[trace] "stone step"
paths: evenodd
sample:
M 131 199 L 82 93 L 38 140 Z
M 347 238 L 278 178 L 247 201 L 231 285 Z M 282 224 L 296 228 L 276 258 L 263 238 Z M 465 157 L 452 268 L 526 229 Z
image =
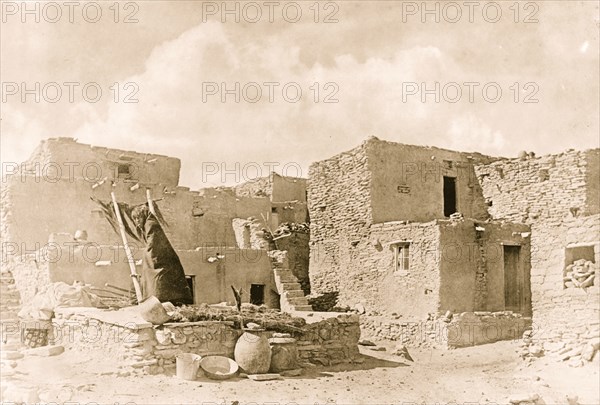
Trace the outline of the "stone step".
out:
M 301 290 L 288 290 L 285 292 L 285 296 L 289 298 L 305 297 L 303 296 L 305 296 L 303 291 Z
M 299 306 L 294 306 L 294 310 L 297 311 L 313 311 L 312 306 L 308 305 L 297 305 Z
M 287 269 L 274 269 L 274 273 L 277 275 L 284 276 L 293 276 L 293 274 L 291 270 Z
M 283 283 L 288 283 L 286 284 L 292 283 L 296 283 L 299 281 L 294 277 L 278 277 L 278 282 Z
M 294 306 L 301 305 L 308 305 L 308 300 L 304 297 L 295 297 L 291 298 L 287 298 L 288 302 Z
M 294 282 L 290 283 L 281 283 L 282 288 L 284 291 L 295 290 L 300 290 L 301 288 L 301 287 L 300 283 Z

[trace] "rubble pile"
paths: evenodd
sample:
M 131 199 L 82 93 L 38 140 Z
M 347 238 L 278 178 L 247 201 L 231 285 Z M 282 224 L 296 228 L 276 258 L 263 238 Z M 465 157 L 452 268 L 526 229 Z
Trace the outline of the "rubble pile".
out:
M 575 287 L 582 288 L 586 288 L 594 285 L 595 275 L 594 263 L 584 259 L 579 259 L 565 268 L 564 285 L 565 288 L 571 288 Z
M 600 348 L 600 338 L 596 337 L 585 340 L 559 341 L 548 341 L 541 343 L 535 343 L 533 340 L 533 332 L 530 330 L 524 333 L 520 346 L 519 355 L 528 362 L 532 362 L 534 358 L 546 355 L 553 357 L 558 361 L 568 362 L 568 365 L 572 367 L 580 367 L 594 360 Z
M 273 236 L 276 238 L 280 236 L 291 234 L 292 232 L 303 233 L 309 234 L 309 225 L 306 223 L 293 223 L 287 222 L 279 225 L 279 227 L 273 232 Z
M 347 306 L 345 307 L 341 307 L 337 306 L 339 292 L 335 291 L 321 294 L 315 294 L 307 297 L 309 303 L 313 308 L 314 311 L 321 312 L 350 312 L 351 308 Z M 356 310 L 357 313 L 361 311 Z

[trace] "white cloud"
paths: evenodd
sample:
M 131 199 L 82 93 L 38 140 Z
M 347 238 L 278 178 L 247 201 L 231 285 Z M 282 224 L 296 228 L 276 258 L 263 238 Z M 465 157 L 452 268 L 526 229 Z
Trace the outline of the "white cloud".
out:
M 8 103 L 5 103 L 2 108 L 2 113 L 0 126 L 2 135 L 1 136 L 0 159 L 5 163 L 9 162 L 20 163 L 28 157 L 42 139 L 44 139 L 46 134 L 43 126 L 36 118 L 27 116 L 21 111 Z
M 447 148 L 466 151 L 476 151 L 494 156 L 495 155 L 501 155 L 505 149 L 506 145 L 506 141 L 504 136 L 500 131 L 492 129 L 480 119 L 472 114 L 468 113 L 452 120 L 447 133 L 448 137 Z
M 340 151 L 339 144 L 354 146 L 371 134 L 406 142 L 418 139 L 418 128 L 439 106 L 427 106 L 416 99 L 408 103 L 402 101 L 402 83 L 427 81 L 457 70 L 436 47 L 418 47 L 397 51 L 391 58 L 370 58 L 360 63 L 351 55 L 338 55 L 333 66 L 305 66 L 300 62 L 299 49 L 272 37 L 262 41 L 232 42 L 220 24 L 207 23 L 186 31 L 176 39 L 157 46 L 146 62 L 144 72 L 122 81 L 138 83 L 140 90 L 138 104 L 112 103 L 105 118 L 96 115 L 91 106 L 81 106 L 91 117 L 74 135 L 83 141 L 168 154 L 182 158 L 184 167 L 181 183 L 200 187 L 199 161 L 224 162 L 233 168 L 233 163 L 278 161 L 282 164 L 296 160 L 305 170 L 310 162 Z M 242 86 L 250 82 L 259 83 L 264 95 L 257 104 L 245 102 L 235 103 L 232 96 L 227 96 L 228 103 L 220 103 L 218 95 L 208 97 L 208 103 L 202 103 L 202 82 L 225 82 L 231 89 L 236 81 Z M 285 102 L 281 88 L 287 83 L 298 83 L 302 90 L 302 100 L 297 103 Z M 265 82 L 280 82 L 274 93 L 275 102 L 269 103 Z M 324 97 L 334 93 L 338 103 L 323 103 Z M 319 83 L 319 103 L 314 102 L 315 83 Z M 336 83 L 325 88 L 327 82 Z

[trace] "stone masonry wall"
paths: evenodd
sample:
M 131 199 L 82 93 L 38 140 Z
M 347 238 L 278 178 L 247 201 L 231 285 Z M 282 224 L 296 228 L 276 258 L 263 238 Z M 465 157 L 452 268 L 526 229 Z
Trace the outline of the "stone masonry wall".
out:
M 493 219 L 507 219 L 515 222 L 532 223 L 543 221 L 548 225 L 557 225 L 565 218 L 598 213 L 597 195 L 599 188 L 597 177 L 599 149 L 584 151 L 571 151 L 559 154 L 524 160 L 517 159 L 496 161 L 488 165 L 476 166 L 476 173 L 489 206 L 489 212 Z
M 599 337 L 600 311 L 600 242 L 598 238 L 600 234 L 600 214 L 588 217 L 567 219 L 562 226 L 548 226 L 537 224 L 532 226 L 532 258 L 532 273 L 531 278 L 534 332 L 534 340 L 575 343 Z M 593 266 L 595 273 L 594 285 L 587 288 L 565 287 L 563 271 L 565 267 L 565 248 L 572 246 L 587 246 L 593 248 L 595 262 Z
M 405 319 L 399 316 L 368 316 L 361 319 L 362 338 L 381 339 L 397 341 L 409 347 L 428 347 L 447 348 L 464 347 L 496 342 L 503 340 L 517 340 L 522 336 L 524 331 L 531 327 L 531 319 L 509 311 L 491 312 L 466 312 L 453 314 L 449 317 L 442 315 L 420 320 L 412 319 Z
M 308 186 L 308 208 L 311 221 L 310 228 L 311 239 L 310 244 L 310 280 L 311 288 L 314 293 L 345 291 L 347 286 L 352 283 L 352 275 L 347 270 L 354 259 L 351 254 L 352 244 L 368 236 L 371 221 L 370 198 L 370 177 L 364 142 L 362 145 L 348 152 L 337 155 L 329 159 L 314 163 L 310 166 Z
M 91 356 L 98 355 L 114 359 L 121 373 L 171 374 L 175 372 L 176 356 L 181 353 L 194 353 L 202 356 L 217 355 L 233 358 L 235 345 L 242 331 L 234 328 L 230 322 L 202 322 L 168 323 L 156 328 L 147 323 L 136 321 L 98 319 L 108 316 L 95 314 L 93 309 L 65 309 L 57 311 L 53 324 L 54 344 L 64 345 L 66 349 L 81 352 Z M 337 364 L 350 361 L 359 356 L 358 343 L 360 332 L 358 314 L 339 314 L 331 313 L 306 325 L 303 332 L 297 332 L 292 335 L 298 342 L 299 363 L 311 363 L 321 365 Z M 271 337 L 273 332 L 265 332 Z
M 599 333 L 600 302 L 598 265 L 600 261 L 600 217 L 598 213 L 598 173 L 600 149 L 584 151 L 573 151 L 526 160 L 506 160 L 475 168 L 485 196 L 488 201 L 490 214 L 495 218 L 504 218 L 531 224 L 531 282 L 533 317 L 533 340 L 550 345 L 566 345 L 576 349 L 591 339 L 598 339 Z M 584 289 L 575 287 L 566 288 L 564 281 L 567 247 L 586 246 L 593 250 L 593 266 L 595 273 L 594 285 Z

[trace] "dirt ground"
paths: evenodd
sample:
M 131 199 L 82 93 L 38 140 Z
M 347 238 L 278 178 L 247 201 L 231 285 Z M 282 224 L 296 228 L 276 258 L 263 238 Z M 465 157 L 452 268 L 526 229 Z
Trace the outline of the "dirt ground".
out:
M 389 353 L 392 346 L 388 346 L 388 351 L 374 351 L 361 346 L 362 364 L 342 365 L 305 370 L 302 376 L 273 381 L 257 382 L 242 378 L 218 382 L 199 377 L 197 381 L 183 381 L 171 376 L 117 376 L 113 365 L 101 359 L 89 358 L 68 351 L 56 357 L 28 357 L 18 360 L 17 373 L 9 379 L 3 376 L 3 386 L 12 385 L 5 394 L 17 387 L 33 388 L 45 402 L 105 403 L 164 404 L 200 404 L 204 403 L 231 404 L 264 403 L 279 404 L 293 403 L 300 404 L 450 404 L 455 403 L 506 404 L 513 394 L 538 394 L 546 404 L 567 404 L 566 395 L 579 397 L 579 404 L 598 405 L 600 401 L 598 355 L 592 363 L 582 368 L 572 368 L 551 358 L 544 357 L 537 359 L 529 366 L 516 356 L 517 342 L 500 342 L 482 346 L 453 350 L 408 349 L 415 362 L 411 363 Z M 4 401 L 11 399 L 5 395 Z

